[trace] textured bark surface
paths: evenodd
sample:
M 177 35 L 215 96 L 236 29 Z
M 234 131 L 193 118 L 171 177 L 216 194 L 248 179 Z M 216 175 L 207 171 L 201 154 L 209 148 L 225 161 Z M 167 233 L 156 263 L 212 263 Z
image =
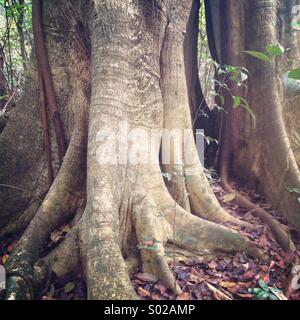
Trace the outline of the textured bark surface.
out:
M 293 114 L 294 120 L 286 126 L 284 122 L 283 109 L 286 118 L 291 115 L 287 101 L 281 94 L 282 79 L 279 78 L 279 71 L 275 60 L 267 63 L 246 55 L 242 52 L 249 49 L 265 53 L 266 45 L 278 43 L 277 26 L 278 4 L 273 1 L 234 1 L 220 3 L 211 7 L 219 12 L 220 18 L 219 22 L 215 20 L 214 30 L 228 30 L 227 34 L 221 31 L 222 49 L 221 64 L 229 64 L 235 66 L 243 66 L 247 68 L 250 74 L 247 89 L 239 88 L 233 91 L 233 95 L 244 97 L 256 114 L 256 127 L 253 128 L 250 115 L 242 108 L 232 109 L 233 101 L 227 93 L 226 101 L 228 114 L 223 116 L 221 138 L 220 167 L 232 170 L 224 175 L 226 180 L 234 175 L 254 188 L 264 193 L 272 203 L 276 207 L 286 216 L 290 223 L 299 231 L 300 225 L 300 206 L 296 194 L 288 192 L 288 188 L 294 187 L 299 188 L 300 176 L 296 160 L 297 154 L 292 132 L 297 132 L 298 110 Z M 293 44 L 295 49 L 297 45 L 293 37 Z M 291 138 L 294 142 L 289 141 L 288 132 Z
M 299 49 L 300 43 L 300 30 L 293 25 L 294 20 L 293 11 L 294 6 L 300 5 L 300 0 L 289 0 L 287 1 L 281 1 L 278 12 L 278 25 L 280 26 L 278 34 L 278 38 L 280 42 L 286 48 L 290 48 L 287 53 L 287 57 L 289 60 L 288 64 L 281 66 L 281 71 L 283 79 L 283 114 L 287 132 L 295 158 L 299 168 L 300 162 L 300 111 L 299 107 L 300 101 L 300 85 L 299 81 L 287 80 L 285 75 L 288 71 L 299 67 L 300 53 Z
M 123 258 L 136 253 L 136 245 L 142 248 L 140 253 L 144 270 L 155 274 L 169 287 L 174 288 L 174 279 L 165 259 L 165 244 L 173 242 L 181 248 L 193 252 L 200 253 L 221 251 L 232 252 L 236 250 L 256 250 L 235 232 L 200 219 L 181 209 L 183 207 L 210 220 L 221 222 L 235 220 L 223 211 L 209 188 L 198 159 L 195 165 L 197 173 L 193 182 L 187 185 L 185 181 L 186 175 L 185 166 L 179 167 L 180 172 L 168 186 L 173 198 L 183 206 L 179 207 L 169 194 L 164 183 L 159 165 L 115 165 L 99 166 L 96 160 L 97 145 L 97 132 L 100 128 L 107 127 L 118 133 L 120 120 L 126 119 L 130 128 L 156 129 L 191 128 L 184 68 L 183 42 L 192 1 L 176 1 L 176 3 L 142 2 L 131 2 L 116 5 L 114 1 L 105 4 L 95 1 L 93 10 L 95 18 L 91 27 L 92 52 L 92 92 L 89 134 L 87 191 L 87 206 L 83 218 L 82 243 L 89 296 L 90 299 L 109 298 L 126 298 L 134 296 Z M 142 245 L 151 239 L 158 241 L 157 249 L 153 253 Z M 173 214 L 176 218 L 176 234 L 174 240 L 172 229 Z M 163 170 L 174 176 L 172 163 Z M 158 149 L 153 155 L 158 159 Z M 188 200 L 186 196 L 187 189 L 190 193 Z M 111 21 L 115 21 L 114 27 L 111 26 Z M 180 288 L 176 288 L 176 292 L 180 293 Z
M 27 225 L 22 221 L 31 221 L 24 216 L 24 210 L 30 206 L 33 210 L 27 210 L 25 215 L 34 215 L 36 210 L 37 198 L 43 198 L 49 188 L 47 173 L 47 164 L 43 144 L 42 125 L 41 127 L 38 86 L 38 76 L 35 66 L 35 61 L 31 61 L 33 66 L 29 71 L 23 95 L 0 137 L 0 162 L 1 166 L 0 175 L 0 197 L 1 201 L 0 214 L 0 228 L 5 227 L 12 232 L 16 231 L 14 227 L 18 226 L 18 231 L 22 230 Z M 80 1 L 76 1 L 72 6 L 58 1 L 54 3 L 43 1 L 43 15 L 48 52 L 58 107 L 63 121 L 67 139 L 69 142 L 78 113 L 77 109 L 84 104 L 90 90 L 89 69 L 89 63 L 85 46 L 90 44 L 85 44 L 87 30 L 84 29 L 85 19 Z M 59 167 L 59 162 L 55 138 L 52 126 L 49 122 L 53 151 L 51 156 L 55 176 Z
M 1 180 L 26 189 L 21 193 L 1 189 L 0 236 L 28 226 L 6 264 L 9 276 L 6 299 L 30 299 L 51 270 L 58 275 L 81 271 L 86 279 L 89 299 L 135 299 L 136 295 L 132 287 L 126 262 L 136 260 L 145 272 L 153 273 L 177 294 L 182 293 L 167 262 L 171 256 L 197 257 L 242 252 L 261 258 L 264 253 L 228 225 L 235 224 L 241 227 L 251 227 L 246 223 L 234 218 L 221 208 L 206 178 L 194 142 L 189 151 L 193 162 L 186 163 L 186 151 L 181 142 L 172 141 L 171 150 L 177 150 L 179 162 L 172 156 L 169 164 L 159 165 L 160 142 L 150 151 L 143 148 L 151 131 L 192 129 L 190 109 L 198 98 L 194 96 L 198 85 L 189 60 L 195 61 L 195 46 L 187 46 L 187 39 L 196 39 L 190 27 L 196 20 L 199 2 L 190 0 L 151 1 L 145 0 L 119 1 L 115 0 L 73 1 L 43 1 L 43 17 L 49 58 L 57 102 L 69 145 L 63 162 L 58 172 L 59 157 L 52 127 L 50 131 L 55 179 L 49 191 L 47 187 L 47 172 L 46 157 L 42 156 L 43 143 L 38 104 L 38 93 L 33 89 L 37 83 L 37 73 L 33 70 L 24 96 L 26 108 L 19 107 L 0 138 Z M 73 218 L 74 227 L 65 241 L 58 246 L 39 263 L 40 251 L 47 242 L 52 231 L 64 222 Z M 227 55 L 236 63 L 241 45 L 240 35 L 237 31 L 242 25 L 236 14 L 241 2 L 230 1 L 237 6 L 229 6 L 230 36 L 234 43 Z M 266 24 L 274 19 L 272 6 L 260 7 L 262 1 L 258 0 L 247 3 L 266 30 L 264 36 L 267 42 L 273 40 L 273 30 Z M 250 141 L 256 149 L 260 131 L 251 132 L 248 115 L 240 111 L 230 114 L 235 123 L 248 122 Z M 261 110 L 269 98 L 278 107 L 274 98 L 274 87 L 267 87 L 257 107 L 258 115 L 264 122 L 268 121 Z M 156 161 L 150 163 L 135 164 L 126 149 L 127 142 L 130 151 L 138 145 L 140 156 L 146 154 Z M 145 133 L 128 142 L 122 125 L 125 121 L 129 131 L 143 129 Z M 266 76 L 276 76 L 272 64 L 260 74 L 259 86 L 266 86 Z M 238 136 L 243 126 L 237 127 L 232 122 L 227 124 L 234 134 L 233 144 L 243 148 Z M 100 163 L 98 158 L 116 150 L 124 151 L 114 156 L 108 164 Z M 259 149 L 258 155 L 272 156 L 271 146 Z M 42 202 L 24 211 L 32 199 L 39 197 Z M 107 144 L 110 132 L 121 138 Z M 235 165 L 240 168 L 240 156 L 236 153 Z M 266 175 L 265 167 L 261 165 L 258 173 Z M 255 179 L 260 178 L 255 170 Z

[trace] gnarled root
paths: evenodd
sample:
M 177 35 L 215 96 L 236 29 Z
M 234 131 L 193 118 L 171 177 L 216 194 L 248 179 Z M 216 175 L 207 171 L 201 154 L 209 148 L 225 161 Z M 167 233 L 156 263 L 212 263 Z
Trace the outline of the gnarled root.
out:
M 53 184 L 37 212 L 20 239 L 9 259 L 6 266 L 9 277 L 8 276 L 6 296 L 7 299 L 26 299 L 33 295 L 28 292 L 28 282 L 34 283 L 34 272 L 32 266 L 39 258 L 40 249 L 44 246 L 49 238 L 51 232 L 65 221 L 71 218 L 76 210 L 81 201 L 84 190 L 81 190 L 85 176 L 86 171 L 85 166 L 86 130 L 86 119 L 84 115 L 78 119 L 76 128 L 75 128 L 62 166 Z
M 260 258 L 264 256 L 261 250 L 252 243 L 241 236 L 238 232 L 223 226 L 202 219 L 193 215 L 186 211 L 173 200 L 165 191 L 161 190 L 159 195 L 148 196 L 133 202 L 133 215 L 132 217 L 140 251 L 144 271 L 155 275 L 169 288 L 173 289 L 176 294 L 180 294 L 181 290 L 177 284 L 173 274 L 167 263 L 167 259 L 164 248 L 166 244 L 171 244 L 176 246 L 177 248 L 185 250 L 196 256 L 222 254 L 233 254 L 239 252 L 245 252 L 252 256 Z M 169 200 L 160 205 L 161 195 L 164 191 L 166 195 L 163 200 Z
M 166 224 L 163 215 L 159 215 L 159 211 L 153 199 L 145 199 L 140 206 L 138 206 L 134 209 L 133 220 L 138 242 L 138 248 L 140 249 L 143 267 L 144 272 L 155 274 L 168 288 L 173 288 L 177 295 L 182 293 L 169 267 L 165 258 L 164 244 L 168 239 L 167 235 L 171 232 L 170 226 Z
M 226 192 L 230 193 L 234 193 L 236 195 L 234 201 L 236 204 L 251 211 L 252 214 L 257 217 L 267 225 L 270 229 L 275 239 L 284 251 L 288 252 L 292 252 L 296 249 L 294 244 L 291 239 L 290 235 L 283 229 L 280 223 L 271 216 L 268 212 L 241 195 L 233 189 L 230 185 L 228 181 L 228 161 L 225 161 L 224 161 L 221 167 L 221 182 L 222 186 Z M 226 160 L 226 149 L 224 153 L 225 160 Z
M 67 236 L 67 238 L 47 255 L 46 257 L 42 259 L 43 264 L 48 272 L 54 272 L 57 277 L 63 277 L 70 274 L 77 274 L 81 271 L 81 267 L 78 237 L 79 235 L 79 228 L 77 225 Z

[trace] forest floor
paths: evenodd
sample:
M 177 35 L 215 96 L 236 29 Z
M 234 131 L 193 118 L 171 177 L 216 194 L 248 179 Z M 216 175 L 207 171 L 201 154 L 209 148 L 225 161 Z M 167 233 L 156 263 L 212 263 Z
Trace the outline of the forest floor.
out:
M 289 259 L 275 242 L 267 227 L 263 225 L 250 213 L 232 204 L 232 195 L 226 195 L 218 184 L 214 184 L 213 189 L 223 207 L 234 216 L 257 225 L 257 230 L 250 232 L 238 229 L 241 233 L 260 246 L 266 254 L 267 258 L 263 260 L 253 259 L 243 253 L 231 257 L 227 256 L 220 256 L 209 260 L 184 262 L 177 258 L 171 266 L 184 293 L 176 299 L 181 300 L 243 300 L 262 299 L 273 300 L 286 298 L 282 295 L 284 282 L 291 267 Z M 46 300 L 81 300 L 86 298 L 86 288 L 82 277 L 72 277 L 58 278 L 54 275 L 39 299 Z M 163 300 L 174 299 L 172 292 L 168 290 L 153 276 L 137 270 L 131 277 L 133 285 L 137 293 L 142 299 L 151 300 Z M 287 223 L 271 206 L 262 196 L 243 187 L 235 186 L 240 193 L 267 210 L 282 224 L 283 228 L 287 228 Z M 48 245 L 45 249 L 45 253 L 49 252 L 52 248 L 65 238 L 71 227 L 67 224 L 51 234 L 51 238 Z M 11 238 L 0 244 L 0 264 L 5 264 L 18 239 Z M 291 231 L 291 235 L 300 256 L 300 235 L 295 232 Z M 289 298 L 293 300 L 300 300 L 300 291 L 298 290 Z

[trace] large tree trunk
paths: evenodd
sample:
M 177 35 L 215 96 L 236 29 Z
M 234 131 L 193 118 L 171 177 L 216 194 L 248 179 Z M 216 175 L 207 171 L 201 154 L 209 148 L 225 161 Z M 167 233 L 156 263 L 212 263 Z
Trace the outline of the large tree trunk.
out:
M 42 124 L 40 120 L 40 113 L 38 83 L 38 77 L 35 60 L 32 60 L 33 67 L 27 76 L 24 93 L 15 110 L 11 113 L 9 122 L 0 136 L 0 162 L 1 166 L 0 179 L 0 197 L 1 201 L 0 216 L 0 235 L 21 231 L 32 218 L 40 204 L 38 199 L 43 199 L 49 188 L 47 173 L 47 164 L 44 149 Z M 43 4 L 44 10 L 43 20 L 45 25 L 52 27 L 51 31 L 45 27 L 45 33 L 54 86 L 57 99 L 57 103 L 61 116 L 67 140 L 70 141 L 75 122 L 79 115 L 78 108 L 87 108 L 90 91 L 89 61 L 88 50 L 85 46 L 89 47 L 88 39 L 83 28 L 85 17 L 79 0 L 69 7 L 64 3 L 54 4 L 45 0 Z M 56 176 L 59 167 L 59 160 L 53 127 L 49 118 L 52 147 L 52 164 Z M 60 17 L 64 13 L 64 20 Z
M 300 52 L 299 48 L 300 44 L 300 34 L 299 27 L 295 27 L 293 24 L 296 12 L 295 11 L 296 6 L 300 5 L 300 0 L 289 0 L 287 1 L 281 1 L 278 11 L 278 24 L 280 27 L 278 31 L 278 38 L 281 44 L 290 51 L 287 52 L 288 63 L 281 66 L 281 72 L 283 80 L 283 114 L 287 132 L 291 145 L 294 154 L 299 168 L 300 164 L 300 111 L 299 107 L 300 99 L 300 85 L 299 81 L 292 80 L 288 80 L 286 75 L 288 71 L 299 67 L 300 56 Z
M 300 231 L 300 206 L 297 194 L 289 192 L 288 188 L 300 188 L 300 175 L 296 160 L 297 154 L 297 149 L 294 137 L 298 137 L 297 125 L 299 120 L 299 110 L 295 111 L 295 101 L 289 105 L 294 105 L 293 111 L 289 108 L 286 95 L 284 101 L 279 89 L 282 85 L 282 81 L 279 77 L 279 70 L 275 58 L 270 62 L 264 62 L 246 55 L 243 51 L 250 50 L 265 52 L 267 45 L 278 43 L 277 29 L 278 25 L 277 15 L 279 7 L 278 2 L 261 0 L 253 1 L 241 1 L 237 0 L 225 1 L 210 1 L 219 5 L 210 5 L 215 15 L 219 14 L 221 24 L 215 19 L 216 34 L 221 34 L 222 44 L 220 63 L 245 67 L 249 70 L 249 79 L 246 90 L 242 87 L 234 89 L 232 95 L 244 97 L 256 114 L 256 125 L 253 129 L 252 121 L 249 113 L 244 108 L 232 109 L 233 101 L 230 95 L 226 95 L 226 108 L 228 113 L 223 116 L 221 136 L 222 146 L 220 153 L 220 172 L 225 189 L 232 190 L 229 184 L 230 177 L 237 177 L 259 191 L 263 192 L 276 208 L 280 210 L 287 218 L 291 225 Z M 235 202 L 255 211 L 259 216 L 268 220 L 267 214 L 242 197 L 237 195 Z M 293 54 L 297 48 L 296 36 L 283 30 L 286 43 L 292 44 Z M 283 23 L 287 26 L 288 15 L 293 1 L 290 1 L 286 9 L 285 19 Z M 287 120 L 290 116 L 294 118 L 291 123 Z M 284 120 L 284 114 L 287 121 L 285 125 Z M 221 31 L 226 29 L 226 33 Z
M 20 229 L 30 222 L 7 263 L 9 278 L 6 295 L 8 299 L 32 298 L 46 273 L 52 270 L 59 276 L 82 269 L 87 283 L 89 299 L 122 299 L 135 298 L 125 260 L 135 260 L 142 265 L 144 271 L 154 274 L 177 293 L 181 292 L 168 265 L 168 257 L 172 253 L 192 258 L 221 253 L 230 254 L 243 251 L 255 256 L 261 256 L 263 252 L 237 232 L 220 224 L 234 224 L 251 227 L 246 223 L 232 217 L 221 208 L 206 179 L 193 142 L 187 151 L 182 142 L 173 138 L 170 149 L 176 152 L 176 157 L 171 156 L 170 161 L 160 166 L 159 159 L 160 138 L 156 147 L 145 150 L 150 135 L 163 129 L 183 131 L 192 127 L 187 88 L 192 86 L 186 79 L 184 56 L 184 39 L 190 36 L 187 27 L 193 0 L 163 1 L 136 1 L 96 0 L 92 1 L 43 1 L 43 22 L 55 32 L 48 33 L 45 27 L 49 59 L 57 101 L 69 143 L 68 149 L 56 178 L 48 192 L 46 160 L 42 152 L 42 133 L 38 112 L 38 100 L 32 85 L 37 83 L 37 74 L 34 70 L 17 113 L 1 136 L 1 160 L 6 171 L 1 168 L 1 178 L 7 183 L 27 189 L 20 193 L 2 189 L 1 219 L 2 235 Z M 41 249 L 47 242 L 51 232 L 66 220 L 80 217 L 67 239 L 43 259 L 43 264 L 37 263 Z M 24 210 L 32 200 L 45 194 L 43 201 L 35 206 L 35 210 Z M 52 155 L 57 159 L 56 141 L 52 138 Z M 145 154 L 156 161 L 139 161 Z M 89 56 L 89 39 L 91 43 L 91 60 Z M 163 176 L 170 178 L 165 184 Z

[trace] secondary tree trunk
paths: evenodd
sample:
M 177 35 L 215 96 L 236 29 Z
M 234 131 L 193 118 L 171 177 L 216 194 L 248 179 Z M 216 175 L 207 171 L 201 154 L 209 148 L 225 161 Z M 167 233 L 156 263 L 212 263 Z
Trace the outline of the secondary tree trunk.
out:
M 289 192 L 288 188 L 299 188 L 300 184 L 299 168 L 297 164 L 297 146 L 299 111 L 291 110 L 293 103 L 289 105 L 287 96 L 281 94 L 282 80 L 279 76 L 279 67 L 275 59 L 270 62 L 264 62 L 247 55 L 242 51 L 249 50 L 265 52 L 267 45 L 278 44 L 279 33 L 277 14 L 281 8 L 277 2 L 260 0 L 254 1 L 214 1 L 209 1 L 214 15 L 220 17 L 219 21 L 215 20 L 214 28 L 217 35 L 221 34 L 222 44 L 220 63 L 245 67 L 249 70 L 249 80 L 246 89 L 242 87 L 233 89 L 232 94 L 246 99 L 256 116 L 256 125 L 253 129 L 252 121 L 249 113 L 243 108 L 233 109 L 233 101 L 230 95 L 226 95 L 226 109 L 228 113 L 223 115 L 221 136 L 220 167 L 221 174 L 224 184 L 228 186 L 229 177 L 237 177 L 259 191 L 263 192 L 276 208 L 280 210 L 287 218 L 291 225 L 300 231 L 300 206 L 297 194 Z M 297 46 L 295 35 L 284 30 L 283 32 L 285 43 L 293 44 L 291 52 L 295 54 Z M 286 5 L 283 24 L 291 29 L 288 20 L 293 1 L 289 1 Z M 237 196 L 237 202 L 248 207 L 252 205 Z M 294 119 L 291 123 L 287 120 L 292 115 Z
M 278 24 L 280 27 L 278 31 L 278 38 L 280 42 L 286 48 L 288 48 L 287 55 L 288 63 L 282 65 L 280 68 L 283 80 L 283 113 L 287 131 L 293 152 L 295 156 L 298 166 L 300 165 L 300 111 L 299 107 L 300 99 L 300 85 L 299 81 L 292 80 L 288 80 L 286 75 L 288 71 L 299 67 L 300 55 L 299 45 L 300 45 L 300 29 L 294 25 L 295 21 L 297 22 L 297 13 L 296 6 L 300 5 L 300 0 L 290 0 L 288 1 L 281 1 L 278 11 Z

